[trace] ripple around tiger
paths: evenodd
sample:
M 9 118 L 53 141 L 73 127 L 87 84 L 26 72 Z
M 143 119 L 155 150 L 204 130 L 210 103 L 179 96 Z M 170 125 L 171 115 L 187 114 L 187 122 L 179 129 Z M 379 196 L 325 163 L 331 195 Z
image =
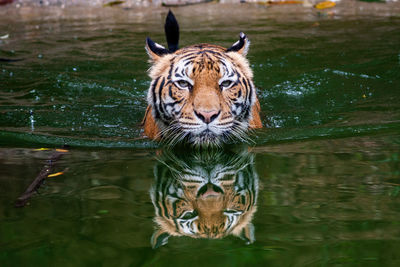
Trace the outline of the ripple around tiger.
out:
M 162 141 L 170 145 L 181 143 L 187 143 L 195 145 L 218 145 L 238 140 L 243 142 L 248 140 L 247 133 L 249 129 L 262 127 L 259 113 L 260 107 L 253 82 L 253 74 L 246 57 L 250 42 L 244 33 L 240 33 L 240 39 L 228 49 L 216 45 L 206 44 L 198 44 L 178 49 L 179 27 L 174 15 L 169 11 L 165 27 L 168 45 L 168 49 L 147 38 L 146 47 L 152 65 L 149 71 L 149 75 L 152 80 L 148 93 L 148 105 L 143 122 L 144 132 L 149 138 Z

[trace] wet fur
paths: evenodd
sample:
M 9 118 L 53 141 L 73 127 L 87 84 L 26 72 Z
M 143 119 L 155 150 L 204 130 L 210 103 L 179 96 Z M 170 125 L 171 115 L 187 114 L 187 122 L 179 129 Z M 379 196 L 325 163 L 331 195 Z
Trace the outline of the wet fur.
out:
M 149 75 L 152 80 L 148 93 L 148 105 L 143 122 L 144 132 L 150 139 L 161 140 L 172 145 L 181 142 L 186 142 L 194 144 L 217 144 L 237 140 L 246 141 L 248 129 L 262 128 L 262 123 L 260 117 L 260 107 L 255 88 L 252 81 L 253 73 L 245 56 L 248 50 L 249 42 L 246 36 L 241 33 L 240 40 L 228 49 L 216 45 L 204 44 L 194 45 L 176 50 L 177 44 L 168 44 L 175 52 L 170 51 L 148 38 L 146 49 L 151 59 L 152 66 L 149 71 Z M 205 125 L 196 114 L 215 110 L 219 112 L 216 122 Z M 175 81 L 182 78 L 193 83 L 191 88 L 185 90 L 179 87 Z M 230 79 L 229 75 L 235 78 L 231 81 L 234 85 L 224 90 L 219 83 L 221 79 Z

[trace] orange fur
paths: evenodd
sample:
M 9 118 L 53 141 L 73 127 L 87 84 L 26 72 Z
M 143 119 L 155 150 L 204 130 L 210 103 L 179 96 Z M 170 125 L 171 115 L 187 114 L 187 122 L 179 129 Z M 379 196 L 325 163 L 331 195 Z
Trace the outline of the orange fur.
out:
M 173 98 L 178 102 L 184 103 L 180 112 L 180 117 L 175 119 L 174 123 L 185 124 L 195 124 L 197 118 L 195 114 L 202 114 L 217 113 L 221 115 L 218 117 L 226 119 L 220 124 L 228 124 L 229 118 L 233 116 L 231 109 L 232 101 L 244 93 L 246 87 L 253 88 L 252 82 L 253 74 L 247 60 L 244 55 L 239 52 L 229 52 L 224 48 L 219 46 L 206 44 L 199 44 L 180 49 L 174 53 L 158 56 L 147 49 L 152 60 L 152 65 L 149 71 L 149 76 L 153 79 L 148 98 L 149 103 L 143 120 L 144 134 L 151 139 L 156 140 L 160 140 L 164 138 L 165 133 L 164 129 L 168 126 L 168 122 L 153 118 L 155 114 L 163 114 L 161 109 L 157 108 L 155 113 L 153 105 L 155 97 L 164 99 Z M 188 55 L 192 55 L 192 72 L 187 73 L 193 84 L 190 90 L 183 90 L 178 88 L 175 82 L 169 83 L 171 78 L 171 65 L 175 69 L 179 62 L 183 61 Z M 221 74 L 220 57 L 223 57 L 238 74 L 241 77 L 245 78 L 251 85 L 235 85 L 225 90 L 221 90 L 220 80 Z M 248 128 L 253 129 L 262 128 L 262 124 L 260 116 L 260 106 L 257 96 L 253 95 L 253 102 L 248 120 Z M 175 132 L 168 138 L 174 138 Z M 160 132 L 163 132 L 162 137 Z
M 263 127 L 262 124 L 260 116 L 260 113 L 261 109 L 260 104 L 258 99 L 256 99 L 256 102 L 252 108 L 251 115 L 252 118 L 249 124 L 249 128 L 254 129 L 258 129 Z
M 158 139 L 159 132 L 159 128 L 156 123 L 153 117 L 152 113 L 152 109 L 150 105 L 149 104 L 146 110 L 144 118 L 142 122 L 142 125 L 144 129 L 144 133 L 147 137 L 151 139 L 156 140 Z

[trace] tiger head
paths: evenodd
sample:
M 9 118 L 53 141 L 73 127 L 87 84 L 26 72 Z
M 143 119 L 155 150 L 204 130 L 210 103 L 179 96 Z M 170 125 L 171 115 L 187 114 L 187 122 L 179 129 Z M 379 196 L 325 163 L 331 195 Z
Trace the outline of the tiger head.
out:
M 218 239 L 230 235 L 236 235 L 251 244 L 254 240 L 254 228 L 251 221 L 256 209 L 256 204 L 258 192 L 258 178 L 254 168 L 252 155 L 246 152 L 238 154 L 223 152 L 189 154 L 185 153 L 174 154 L 170 152 L 166 152 L 158 159 L 160 163 L 155 166 L 155 182 L 150 191 L 151 198 L 156 212 L 154 220 L 157 226 L 151 241 L 153 249 L 165 244 L 170 236 L 188 236 L 194 238 L 205 238 Z
M 262 126 L 259 114 L 260 109 L 252 79 L 253 75 L 246 56 L 250 42 L 244 33 L 240 33 L 240 39 L 228 49 L 220 46 L 208 44 L 198 44 L 178 49 L 179 27 L 174 15 L 170 11 L 166 21 L 165 28 L 168 44 L 168 49 L 147 38 L 146 47 L 152 65 L 149 71 L 149 75 L 152 79 L 147 98 L 148 106 L 143 123 L 145 134 L 150 138 L 164 141 L 171 145 L 182 142 L 198 145 L 215 145 L 239 139 L 245 141 L 248 128 L 261 128 Z

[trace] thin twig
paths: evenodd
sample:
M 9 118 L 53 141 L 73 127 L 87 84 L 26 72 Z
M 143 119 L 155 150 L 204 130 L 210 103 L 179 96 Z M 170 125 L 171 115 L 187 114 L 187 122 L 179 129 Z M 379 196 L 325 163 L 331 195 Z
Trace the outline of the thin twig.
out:
M 64 152 L 55 151 L 50 157 L 47 161 L 45 166 L 42 169 L 38 175 L 21 196 L 16 200 L 15 205 L 17 207 L 24 207 L 32 196 L 40 187 L 43 183 L 43 182 L 48 176 L 52 171 L 54 167 L 56 162 L 66 153 Z

